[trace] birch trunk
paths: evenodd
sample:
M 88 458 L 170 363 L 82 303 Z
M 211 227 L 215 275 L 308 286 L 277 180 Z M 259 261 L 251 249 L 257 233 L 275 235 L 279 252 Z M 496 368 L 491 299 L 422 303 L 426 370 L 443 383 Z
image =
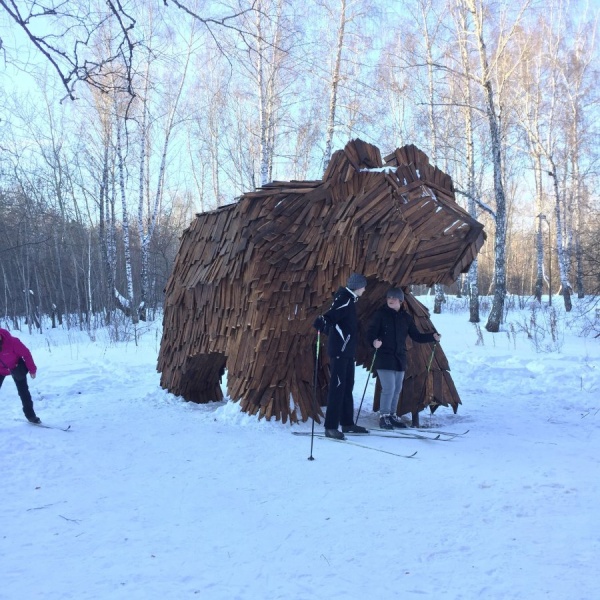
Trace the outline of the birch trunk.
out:
M 266 58 L 266 46 L 263 33 L 262 21 L 263 17 L 262 4 L 259 0 L 256 11 L 257 53 L 258 63 L 257 67 L 259 108 L 260 136 L 260 181 L 262 186 L 269 182 L 270 166 L 271 162 L 270 143 L 270 134 L 269 127 L 270 119 L 268 101 L 269 76 L 268 69 L 268 62 Z
M 485 98 L 487 119 L 489 124 L 493 171 L 494 194 L 496 203 L 495 218 L 494 267 L 494 292 L 492 305 L 486 326 L 487 331 L 498 332 L 504 317 L 504 307 L 506 292 L 506 203 L 503 181 L 502 150 L 500 134 L 499 120 L 495 104 L 495 97 L 483 28 L 483 11 L 478 12 L 474 0 L 465 0 L 465 4 L 472 16 L 475 29 L 475 34 L 480 61 L 481 71 L 481 77 L 480 81 Z
M 573 161 L 572 174 L 573 181 L 572 186 L 574 195 L 575 231 L 575 262 L 576 268 L 575 285 L 578 298 L 581 299 L 585 297 L 585 293 L 583 279 L 583 250 L 581 242 L 581 234 L 583 226 L 581 199 L 581 181 L 580 177 L 578 157 L 575 157 Z
M 459 3 L 456 15 L 457 19 L 457 27 L 462 66 L 465 76 L 465 107 L 463 111 L 464 119 L 466 150 L 466 163 L 467 181 L 466 186 L 469 214 L 474 218 L 478 218 L 476 198 L 477 192 L 475 174 L 475 151 L 474 134 L 473 95 L 471 87 L 471 68 L 468 51 L 467 40 L 469 32 L 466 14 L 463 7 Z M 480 323 L 480 310 L 478 286 L 478 261 L 477 256 L 471 264 L 466 276 L 467 292 L 469 296 L 469 323 Z
M 467 142 L 467 167 L 468 173 L 467 190 L 469 195 L 468 202 L 468 210 L 470 215 L 474 218 L 478 218 L 476 201 L 475 162 L 473 131 L 473 116 L 471 106 L 470 80 L 467 83 L 467 94 L 468 98 L 465 122 L 465 130 Z M 469 322 L 474 323 L 480 323 L 480 309 L 478 285 L 478 260 L 476 256 L 467 272 L 467 280 L 469 299 Z
M 543 211 L 543 205 L 542 200 L 543 196 L 542 177 L 542 167 L 541 156 L 539 153 L 534 156 L 534 171 L 536 186 L 536 213 L 537 217 L 535 243 L 536 253 L 536 278 L 534 295 L 538 302 L 541 303 L 543 291 L 544 279 L 544 255 L 543 232 L 542 222 L 545 218 Z
M 434 108 L 435 98 L 434 63 L 432 49 L 432 43 L 429 28 L 426 7 L 421 3 L 421 14 L 423 25 L 423 32 L 426 51 L 426 56 L 428 79 L 428 101 L 427 112 L 429 129 L 430 147 L 430 157 L 433 164 L 437 164 L 437 132 Z M 434 314 L 441 314 L 442 310 L 442 305 L 446 301 L 442 284 L 436 283 L 434 286 Z
M 563 298 L 566 312 L 570 312 L 572 308 L 571 296 L 572 288 L 568 278 L 568 254 L 565 248 L 563 226 L 564 228 L 563 208 L 564 202 L 560 194 L 554 161 L 551 160 L 552 170 L 550 174 L 553 180 L 554 185 L 555 203 L 554 207 L 556 228 L 556 249 L 558 257 L 558 262 L 561 291 Z
M 99 231 L 100 247 L 105 283 L 105 323 L 110 323 L 112 311 L 116 305 L 125 313 L 125 308 L 118 305 L 117 299 L 114 293 L 115 285 L 115 264 L 116 260 L 115 235 L 116 227 L 115 204 L 116 193 L 114 187 L 114 180 L 110 177 L 112 160 L 110 149 L 112 145 L 111 138 L 112 127 L 111 123 L 110 110 L 104 103 L 104 98 L 99 98 L 103 104 L 97 107 L 101 122 L 103 151 L 102 156 L 102 170 L 100 178 L 99 201 Z
M 138 214 L 138 230 L 141 248 L 140 291 L 139 304 L 136 309 L 141 320 L 145 321 L 147 317 L 148 293 L 150 288 L 149 273 L 150 244 L 154 235 L 158 218 L 159 210 L 162 204 L 169 146 L 174 127 L 179 104 L 186 79 L 192 51 L 193 34 L 188 44 L 187 53 L 180 80 L 170 105 L 164 131 L 164 135 L 156 186 L 152 204 L 148 206 L 148 215 L 144 214 L 144 199 L 147 191 L 149 196 L 149 165 L 146 161 L 149 135 L 147 117 L 148 112 L 147 101 L 149 89 L 148 83 L 150 78 L 149 67 L 146 76 L 146 87 L 144 93 L 140 158 L 139 193 Z
M 346 0 L 341 0 L 340 9 L 340 19 L 338 28 L 336 54 L 331 81 L 330 97 L 327 121 L 325 148 L 323 158 L 323 173 L 327 168 L 331 157 L 333 140 L 335 129 L 335 123 L 337 104 L 337 97 L 339 84 L 341 77 L 341 58 L 344 45 L 344 41 L 346 22 Z
M 575 274 L 575 284 L 578 298 L 585 297 L 583 270 L 584 270 L 581 237 L 584 225 L 581 205 L 582 193 L 582 183 L 580 170 L 581 150 L 585 138 L 584 111 L 582 107 L 582 99 L 586 94 L 585 84 L 588 77 L 588 71 L 595 55 L 593 42 L 596 32 L 595 26 L 591 33 L 584 28 L 577 32 L 573 60 L 570 61 L 573 72 L 568 73 L 571 85 L 566 87 L 569 100 L 570 123 L 569 140 L 571 164 L 571 188 L 574 200 L 573 214 L 574 222 L 574 245 L 576 276 Z
M 127 204 L 127 197 L 125 185 L 125 167 L 122 142 L 122 128 L 120 116 L 116 112 L 116 105 L 115 107 L 115 120 L 117 140 L 117 165 L 119 189 L 120 193 L 122 209 L 122 223 L 125 265 L 126 285 L 126 296 L 121 296 L 115 285 L 114 292 L 118 306 L 123 308 L 126 315 L 131 317 L 133 322 L 137 324 L 139 319 L 137 313 L 134 309 L 134 294 L 129 223 L 129 214 Z
M 144 237 L 144 200 L 146 188 L 146 150 L 148 142 L 148 132 L 147 128 L 148 110 L 147 102 L 148 96 L 149 72 L 149 66 L 150 62 L 149 59 L 146 67 L 145 84 L 142 101 L 142 119 L 141 124 L 138 192 L 138 232 L 141 248 L 140 291 L 140 301 L 138 306 L 132 306 L 132 311 L 137 312 L 140 320 L 146 321 L 145 299 L 147 292 L 147 262 L 148 246 L 147 241 Z

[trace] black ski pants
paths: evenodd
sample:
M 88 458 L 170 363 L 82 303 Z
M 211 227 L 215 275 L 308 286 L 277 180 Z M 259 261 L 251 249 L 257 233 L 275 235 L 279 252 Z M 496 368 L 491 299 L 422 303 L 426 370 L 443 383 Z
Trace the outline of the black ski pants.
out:
M 36 417 L 30 392 L 28 387 L 27 376 L 28 370 L 22 358 L 20 359 L 15 368 L 11 372 L 14 381 L 23 406 L 23 411 L 27 419 L 35 418 Z M 6 376 L 0 375 L 0 389 Z
M 355 364 L 353 358 L 340 357 L 330 358 L 330 382 L 327 400 L 327 408 L 324 429 L 338 429 L 339 425 L 346 426 L 354 425 L 353 391 L 355 372 Z

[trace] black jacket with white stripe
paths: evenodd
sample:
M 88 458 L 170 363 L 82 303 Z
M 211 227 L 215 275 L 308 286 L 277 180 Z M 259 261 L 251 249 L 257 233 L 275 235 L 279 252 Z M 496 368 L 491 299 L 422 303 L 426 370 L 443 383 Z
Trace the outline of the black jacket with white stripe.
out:
M 330 358 L 344 357 L 353 359 L 355 355 L 358 335 L 358 322 L 355 304 L 358 298 L 352 291 L 345 287 L 340 287 L 335 294 L 331 307 L 323 316 L 328 326 L 328 346 L 327 350 Z

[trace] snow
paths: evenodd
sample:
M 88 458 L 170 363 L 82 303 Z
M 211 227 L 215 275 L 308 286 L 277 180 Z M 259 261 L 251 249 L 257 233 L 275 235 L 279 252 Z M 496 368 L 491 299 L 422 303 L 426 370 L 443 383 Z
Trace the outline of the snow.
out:
M 397 170 L 397 167 L 391 166 L 383 166 L 385 167 L 371 168 L 361 168 L 360 171 L 361 172 L 386 173 L 391 174 L 395 174 Z
M 245 416 L 232 401 L 200 406 L 184 402 L 161 389 L 155 367 L 160 338 L 160 322 L 139 333 L 138 341 L 111 342 L 111 331 L 96 331 L 93 342 L 84 332 L 48 330 L 41 335 L 14 332 L 31 348 L 40 372 L 30 383 L 37 413 L 49 425 L 72 426 L 69 432 L 35 427 L 24 421 L 13 381 L 7 378 L 0 392 L 1 501 L 0 599 L 151 600 L 201 597 L 205 600 L 419 598 L 446 599 L 600 599 L 597 559 L 600 554 L 599 486 L 600 340 L 579 335 L 577 318 L 560 316 L 561 331 L 554 352 L 543 352 L 538 336 L 529 340 L 525 330 L 532 313 L 511 311 L 504 331 L 493 335 L 468 323 L 468 309 L 456 310 L 449 298 L 443 315 L 432 315 L 463 403 L 456 415 L 442 407 L 432 416 L 422 413 L 422 424 L 467 434 L 448 442 L 366 437 L 352 439 L 372 448 L 417 456 L 412 460 L 316 437 L 310 462 L 310 437 L 292 436 L 290 427 Z M 372 379 L 368 386 L 359 423 L 374 426 Z M 359 368 L 354 392 L 357 408 L 366 382 L 366 371 Z M 310 422 L 292 428 L 310 432 Z

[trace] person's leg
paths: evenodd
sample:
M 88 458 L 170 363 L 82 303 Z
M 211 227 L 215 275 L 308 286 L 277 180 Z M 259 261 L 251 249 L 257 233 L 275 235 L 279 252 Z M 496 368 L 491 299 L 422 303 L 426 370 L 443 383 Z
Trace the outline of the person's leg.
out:
M 396 415 L 400 396 L 402 391 L 403 383 L 405 372 L 403 371 L 392 371 L 393 375 L 393 393 L 391 401 L 391 407 L 390 414 Z
M 5 376 L 4 375 L 0 375 L 0 389 L 2 386 L 3 382 L 5 378 Z
M 23 412 L 28 420 L 33 421 L 37 419 L 34 409 L 32 400 L 27 381 L 27 375 L 28 371 L 23 360 L 21 359 L 15 368 L 11 372 L 14 381 L 23 407 Z
M 404 376 L 404 371 L 394 371 L 394 394 L 392 400 L 390 419 L 391 423 L 394 428 L 406 428 L 407 426 L 397 415 L 397 411 L 400 395 L 402 391 Z
M 340 418 L 340 424 L 343 426 L 350 426 L 354 425 L 354 416 L 353 393 L 355 374 L 355 364 L 353 359 L 347 360 L 346 371 L 346 376 L 344 388 L 344 396 Z
M 330 376 L 331 376 L 327 400 L 327 407 L 324 427 L 327 429 L 338 429 L 340 422 L 342 406 L 345 396 L 345 390 L 347 379 L 347 371 L 349 360 L 342 358 L 330 358 Z
M 377 369 L 377 373 L 380 383 L 382 389 L 380 397 L 380 404 L 379 411 L 381 415 L 389 415 L 391 412 L 394 390 L 395 390 L 395 376 L 394 378 L 395 371 L 381 369 Z

